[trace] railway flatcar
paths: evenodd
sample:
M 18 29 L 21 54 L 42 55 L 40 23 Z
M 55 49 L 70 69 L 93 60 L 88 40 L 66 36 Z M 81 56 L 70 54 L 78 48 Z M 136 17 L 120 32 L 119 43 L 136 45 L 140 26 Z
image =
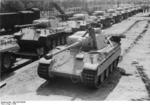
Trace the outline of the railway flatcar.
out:
M 18 28 L 15 27 L 15 25 L 18 25 L 31 24 L 33 20 L 39 19 L 40 17 L 40 10 L 37 8 L 33 8 L 31 9 L 27 9 L 29 10 L 15 12 L 7 13 L 0 13 L 0 29 L 5 29 L 5 31 L 13 31 Z

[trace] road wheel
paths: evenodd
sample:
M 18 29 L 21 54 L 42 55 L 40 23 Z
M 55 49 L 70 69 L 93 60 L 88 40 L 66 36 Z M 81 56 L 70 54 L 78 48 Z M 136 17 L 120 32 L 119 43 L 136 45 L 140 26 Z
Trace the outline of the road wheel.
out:
M 112 69 L 116 70 L 117 68 L 118 60 L 117 58 L 114 62 L 114 68 Z
M 66 44 L 66 39 L 64 35 L 62 38 L 62 43 L 63 45 Z
M 106 79 L 109 75 L 109 69 L 108 67 L 105 71 L 105 77 Z
M 58 37 L 57 46 L 61 45 L 61 37 Z
M 56 40 L 53 40 L 52 45 L 53 50 L 56 46 L 56 42 L 57 44 Z
M 110 74 L 113 70 L 113 62 L 109 67 Z
M 53 49 L 51 47 L 51 44 L 52 46 L 51 40 L 47 39 L 46 44 L 46 48 L 49 50 Z
M 105 73 L 103 72 L 100 76 L 100 83 L 102 83 L 105 79 Z

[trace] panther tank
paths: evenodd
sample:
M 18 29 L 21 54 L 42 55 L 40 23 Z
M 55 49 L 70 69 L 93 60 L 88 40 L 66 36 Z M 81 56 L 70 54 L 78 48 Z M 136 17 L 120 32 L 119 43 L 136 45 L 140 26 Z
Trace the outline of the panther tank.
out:
M 78 31 L 85 30 L 87 29 L 88 23 L 89 18 L 90 18 L 88 14 L 86 13 L 77 13 L 79 14 L 74 14 L 73 17 L 70 18 L 70 20 L 75 21 L 77 24 L 79 28 L 78 27 Z
M 113 20 L 111 16 L 110 16 L 104 11 L 94 11 L 94 13 L 92 15 L 97 17 L 98 19 L 98 23 L 101 24 L 103 29 L 109 27 L 113 24 Z
M 113 19 L 113 24 L 117 23 L 122 21 L 122 18 L 120 14 L 119 15 L 119 11 L 118 13 L 115 9 L 108 9 L 107 12 Z
M 121 36 L 107 36 L 102 35 L 101 30 L 97 28 L 95 29 L 89 27 L 87 31 L 79 31 L 68 37 L 67 41 L 67 45 L 63 46 L 59 46 L 54 49 L 42 58 L 40 59 L 37 72 L 39 76 L 40 77 L 44 79 L 49 81 L 53 80 L 54 77 L 70 78 L 73 82 L 79 82 L 85 84 L 85 86 L 92 88 L 99 88 L 104 79 L 108 77 L 112 71 L 117 69 L 117 66 L 121 52 L 120 44 Z
M 9 35 L 4 35 L 6 36 L 0 36 L 0 72 L 5 72 L 9 71 L 15 62 L 15 58 L 13 54 L 13 53 L 18 51 L 19 49 L 19 47 L 16 41 L 13 37 Z
M 122 20 L 127 19 L 128 13 L 122 8 L 120 7 L 115 10 L 121 15 L 122 19 Z
M 15 38 L 16 38 L 18 43 L 20 47 L 19 53 L 18 51 L 16 54 L 16 56 L 26 58 L 35 58 L 40 57 L 47 53 L 50 50 L 54 48 L 59 45 L 62 45 L 66 43 L 66 37 L 71 34 L 72 34 L 72 30 L 69 26 L 61 24 L 61 23 L 58 24 L 57 25 L 55 20 L 43 19 L 39 20 L 35 20 L 33 23 L 33 24 L 18 26 L 16 27 L 20 27 L 22 28 L 21 31 L 18 32 L 14 34 Z

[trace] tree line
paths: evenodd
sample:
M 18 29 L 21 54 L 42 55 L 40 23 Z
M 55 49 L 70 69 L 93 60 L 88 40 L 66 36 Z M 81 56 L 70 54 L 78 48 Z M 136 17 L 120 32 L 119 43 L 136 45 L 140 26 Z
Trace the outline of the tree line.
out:
M 119 1 L 121 4 L 121 1 L 125 1 L 129 3 L 138 2 L 143 1 L 141 0 L 89 0 L 87 3 L 87 0 L 1 0 L 0 3 L 0 12 L 12 12 L 24 10 L 29 8 L 36 7 L 40 9 L 42 11 L 47 11 L 52 9 L 50 4 L 51 2 L 55 2 L 59 4 L 61 7 L 62 8 L 78 7 L 82 7 L 87 5 L 90 4 L 89 6 L 97 4 L 95 5 L 102 5 L 103 7 L 103 4 L 109 5 L 108 6 L 112 4 L 113 5 Z

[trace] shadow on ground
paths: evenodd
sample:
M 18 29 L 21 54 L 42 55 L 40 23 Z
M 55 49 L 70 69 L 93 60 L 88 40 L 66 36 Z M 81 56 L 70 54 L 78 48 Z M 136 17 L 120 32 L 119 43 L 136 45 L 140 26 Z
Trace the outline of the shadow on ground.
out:
M 30 60 L 28 61 L 27 61 L 21 64 L 14 67 L 10 70 L 6 72 L 1 73 L 0 78 L 1 81 L 3 81 L 8 78 L 9 78 L 14 75 L 15 75 L 15 71 L 16 71 L 25 66 L 33 62 L 35 60 Z
M 53 95 L 58 95 L 63 96 L 72 97 L 72 100 L 78 99 L 87 100 L 105 100 L 106 97 L 107 99 L 107 97 L 113 90 L 117 85 L 121 77 L 120 70 L 122 68 L 119 68 L 112 73 L 110 75 L 102 84 L 100 88 L 101 89 L 95 90 L 94 90 L 87 88 L 83 85 L 80 83 L 76 84 L 72 83 L 70 79 L 57 78 L 54 82 L 47 81 L 40 86 L 37 90 L 37 95 L 42 95 L 46 96 Z
M 8 73 L 4 72 L 6 73 L 1 74 L 0 80 L 3 81 L 8 78 L 12 77 L 12 76 L 16 74 L 13 72 L 6 72 Z

